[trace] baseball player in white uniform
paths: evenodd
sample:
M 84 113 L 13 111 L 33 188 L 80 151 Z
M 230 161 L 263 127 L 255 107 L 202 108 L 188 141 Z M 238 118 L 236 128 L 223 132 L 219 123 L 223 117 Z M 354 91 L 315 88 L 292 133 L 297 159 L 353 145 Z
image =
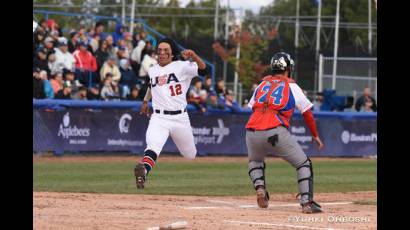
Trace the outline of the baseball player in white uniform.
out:
M 146 134 L 146 141 L 147 145 L 142 159 L 135 167 L 134 172 L 136 179 L 136 184 L 138 189 L 143 189 L 146 177 L 155 164 L 157 158 L 170 135 L 182 155 L 188 159 L 194 159 L 197 152 L 189 118 L 186 107 L 187 106 L 186 95 L 190 85 L 192 78 L 199 75 L 201 71 L 205 71 L 206 66 L 203 60 L 193 51 L 188 49 L 181 52 L 181 55 L 186 61 L 177 60 L 178 50 L 172 39 L 164 38 L 159 41 L 157 50 L 158 58 L 158 64 L 154 65 L 147 71 L 150 79 L 150 85 L 145 96 L 141 112 L 147 114 L 150 118 L 149 125 Z M 147 102 L 152 98 L 153 115 L 149 114 Z

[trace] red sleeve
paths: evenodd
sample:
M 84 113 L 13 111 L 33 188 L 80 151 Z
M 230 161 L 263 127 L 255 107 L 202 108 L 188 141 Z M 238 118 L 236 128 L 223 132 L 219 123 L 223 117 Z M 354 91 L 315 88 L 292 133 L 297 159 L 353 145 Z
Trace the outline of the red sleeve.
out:
M 318 131 L 317 131 L 315 119 L 314 119 L 312 111 L 309 109 L 302 114 L 305 122 L 310 130 L 313 136 L 316 137 L 318 136 Z
M 91 54 L 90 53 L 91 59 L 91 69 L 94 73 L 97 69 L 96 58 Z

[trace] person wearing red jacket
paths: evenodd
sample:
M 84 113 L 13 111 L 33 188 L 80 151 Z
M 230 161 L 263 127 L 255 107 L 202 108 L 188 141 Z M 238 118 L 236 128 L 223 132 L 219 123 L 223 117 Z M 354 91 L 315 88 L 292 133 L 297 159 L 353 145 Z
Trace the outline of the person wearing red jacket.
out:
M 81 84 L 89 85 L 89 87 L 91 83 L 94 83 L 99 82 L 99 78 L 98 80 L 96 76 L 97 65 L 96 60 L 92 53 L 87 50 L 87 45 L 83 42 L 79 42 L 78 47 L 78 48 L 73 54 L 75 60 L 76 76 L 76 80 L 79 80 Z
M 296 169 L 300 199 L 300 203 L 303 213 L 313 213 L 322 212 L 320 205 L 313 201 L 313 175 L 312 162 L 306 155 L 296 140 L 289 131 L 290 121 L 295 108 L 301 112 L 307 125 L 312 133 L 312 139 L 318 146 L 319 150 L 323 148 L 323 144 L 319 136 L 311 109 L 313 105 L 306 97 L 303 93 L 302 89 L 290 78 L 294 66 L 294 62 L 288 53 L 280 52 L 273 55 L 270 66 L 273 74 L 266 76 L 256 89 L 248 105 L 252 109 L 252 113 L 246 125 L 246 143 L 248 151 L 249 163 L 248 162 L 249 174 L 257 194 L 257 203 L 260 208 L 268 208 L 269 195 L 266 190 L 265 181 L 265 157 L 269 154 L 273 154 L 282 158 L 288 162 Z

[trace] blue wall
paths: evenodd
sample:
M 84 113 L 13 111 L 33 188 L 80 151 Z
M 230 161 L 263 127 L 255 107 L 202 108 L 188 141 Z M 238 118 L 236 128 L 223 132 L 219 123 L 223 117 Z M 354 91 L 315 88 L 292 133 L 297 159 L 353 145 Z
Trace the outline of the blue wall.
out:
M 149 120 L 146 116 L 139 114 L 140 102 L 72 101 L 68 100 L 33 100 L 33 151 L 52 151 L 59 153 L 66 151 L 72 152 L 107 151 L 127 151 L 141 154 L 145 148 L 145 135 Z M 377 154 L 377 113 L 317 112 L 315 116 L 320 135 L 325 144 L 325 148 L 319 152 L 311 141 L 310 132 L 306 126 L 301 115 L 297 112 L 292 121 L 290 131 L 296 138 L 306 153 L 310 156 L 364 156 Z M 204 115 L 197 113 L 193 107 L 187 106 L 199 155 L 200 154 L 247 155 L 245 140 L 245 126 L 250 114 L 250 110 L 245 110 L 234 113 L 228 110 L 222 112 L 212 111 Z M 164 147 L 164 152 L 179 152 L 170 137 Z

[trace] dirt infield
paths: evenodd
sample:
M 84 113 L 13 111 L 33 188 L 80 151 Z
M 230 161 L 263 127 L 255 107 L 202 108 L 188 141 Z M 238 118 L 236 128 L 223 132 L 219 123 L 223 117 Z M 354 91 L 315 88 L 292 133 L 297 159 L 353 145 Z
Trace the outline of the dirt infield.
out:
M 376 200 L 376 192 L 328 193 L 321 193 L 315 194 L 315 199 L 321 203 L 325 212 L 320 214 L 302 214 L 293 194 L 271 194 L 271 200 L 269 208 L 264 210 L 257 208 L 254 196 L 232 197 L 179 196 L 149 195 L 129 195 L 107 194 L 71 193 L 33 192 L 33 219 L 34 229 L 90 229 L 94 230 L 101 229 L 143 229 L 163 225 L 182 220 L 188 221 L 188 229 L 298 229 L 376 229 L 376 222 L 377 216 L 376 205 L 360 204 L 351 203 L 359 201 L 363 203 Z
M 88 229 L 92 230 L 131 229 L 135 230 L 164 225 L 183 220 L 188 221 L 188 229 L 204 230 L 209 229 L 253 229 L 314 229 L 318 230 L 331 229 L 376 229 L 377 221 L 377 207 L 374 203 L 377 199 L 375 190 L 365 192 L 333 193 L 315 193 L 315 200 L 322 205 L 324 213 L 318 214 L 302 214 L 294 194 L 271 194 L 270 207 L 263 210 L 256 207 L 256 196 L 191 196 L 106 194 L 78 193 L 33 192 L 33 221 L 34 229 Z M 61 157 L 33 155 L 33 162 L 131 162 L 139 160 L 140 156 L 67 156 Z M 195 162 L 247 162 L 247 157 L 198 157 Z M 160 156 L 158 162 L 182 162 L 187 160 L 179 156 Z M 339 158 L 314 158 L 313 161 L 332 161 L 342 160 Z M 268 161 L 282 161 L 282 159 L 269 157 Z

